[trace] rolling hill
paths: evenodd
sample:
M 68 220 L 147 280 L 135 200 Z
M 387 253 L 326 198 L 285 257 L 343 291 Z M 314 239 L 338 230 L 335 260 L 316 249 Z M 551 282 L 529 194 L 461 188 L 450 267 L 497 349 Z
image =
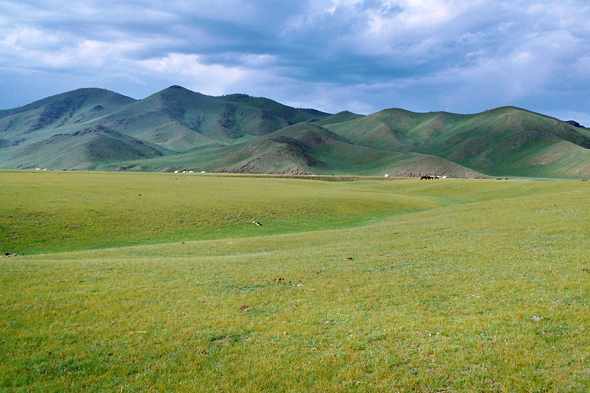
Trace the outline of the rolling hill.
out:
M 325 125 L 326 128 L 348 139 L 355 144 L 388 151 L 415 152 L 439 157 L 489 175 L 509 175 L 548 177 L 588 177 L 588 154 L 590 146 L 590 134 L 585 128 L 573 126 L 569 123 L 514 107 L 503 107 L 493 110 L 471 115 L 460 115 L 443 112 L 423 113 L 414 113 L 398 109 L 391 109 L 353 120 Z
M 103 126 L 99 125 L 94 127 L 68 134 L 56 134 L 42 141 L 17 146 L 5 160 L 13 164 L 15 168 L 19 168 L 19 163 L 23 161 L 35 164 L 34 166 L 71 168 L 71 169 L 84 168 L 90 163 L 112 162 L 116 163 L 122 161 L 158 157 L 171 153 L 160 146 L 152 146 L 148 143 L 113 130 Z
M 179 86 L 171 86 L 140 101 L 107 90 L 94 88 L 80 89 L 50 97 L 19 108 L 0 111 L 0 168 L 44 168 L 77 170 L 133 170 L 162 171 L 188 168 L 216 172 L 302 174 L 329 174 L 419 176 L 425 174 L 445 175 L 451 177 L 521 176 L 559 178 L 590 178 L 590 131 L 572 121 L 567 122 L 514 107 L 505 107 L 470 115 L 443 112 L 415 113 L 400 109 L 387 109 L 367 116 L 344 111 L 333 115 L 312 109 L 293 108 L 268 99 L 239 94 L 214 97 L 196 93 Z

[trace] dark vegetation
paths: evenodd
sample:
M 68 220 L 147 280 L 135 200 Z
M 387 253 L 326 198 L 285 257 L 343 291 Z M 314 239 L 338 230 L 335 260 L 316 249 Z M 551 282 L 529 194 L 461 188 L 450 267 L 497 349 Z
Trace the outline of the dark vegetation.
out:
M 47 168 L 57 170 L 118 170 L 171 171 L 183 169 L 212 172 L 380 176 L 412 176 L 435 175 L 453 177 L 520 176 L 555 178 L 585 178 L 590 176 L 590 131 L 572 120 L 566 122 L 514 107 L 503 107 L 477 114 L 462 115 L 443 112 L 415 113 L 399 109 L 388 109 L 366 116 L 345 111 L 333 115 L 315 110 L 292 108 L 268 99 L 239 94 L 212 97 L 193 92 L 179 86 L 171 87 L 139 101 L 104 89 L 81 89 L 47 98 L 16 109 L 0 111 L 0 168 L 9 169 Z

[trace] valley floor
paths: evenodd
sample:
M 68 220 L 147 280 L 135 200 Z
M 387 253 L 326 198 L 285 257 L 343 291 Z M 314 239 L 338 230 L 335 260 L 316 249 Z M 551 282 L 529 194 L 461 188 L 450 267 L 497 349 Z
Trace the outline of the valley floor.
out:
M 0 195 L 1 251 L 25 255 L 0 258 L 0 388 L 7 391 L 361 391 L 548 391 L 581 392 L 590 389 L 589 287 L 590 273 L 587 250 L 590 232 L 587 182 L 555 182 L 468 180 L 425 182 L 417 180 L 339 182 L 206 176 L 187 178 L 166 174 L 58 173 L 0 172 L 1 183 L 9 186 L 12 196 Z

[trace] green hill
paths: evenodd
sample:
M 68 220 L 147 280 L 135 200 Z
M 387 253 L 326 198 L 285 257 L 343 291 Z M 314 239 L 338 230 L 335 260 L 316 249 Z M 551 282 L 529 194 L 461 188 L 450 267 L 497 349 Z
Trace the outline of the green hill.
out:
M 357 144 L 377 149 L 404 152 L 416 152 L 439 157 L 489 175 L 506 174 L 523 176 L 560 177 L 586 177 L 590 175 L 587 163 L 587 150 L 590 146 L 590 138 L 586 130 L 556 119 L 513 107 L 505 107 L 472 115 L 460 115 L 443 112 L 429 113 L 414 113 L 398 109 L 385 110 L 365 117 L 335 124 L 329 124 L 325 127 Z M 552 167 L 545 167 L 550 163 Z
M 0 135 L 6 144 L 10 145 L 45 137 L 55 134 L 57 129 L 68 129 L 74 131 L 85 128 L 84 125 L 93 121 L 99 121 L 104 117 L 134 102 L 134 99 L 104 89 L 86 88 L 50 97 L 16 109 L 0 111 Z
M 196 93 L 179 86 L 172 86 L 139 101 L 104 89 L 81 89 L 50 97 L 19 108 L 0 111 L 0 168 L 24 168 L 128 170 L 164 171 L 189 168 L 220 172 L 261 173 L 378 175 L 419 176 L 427 174 L 455 177 L 524 176 L 559 178 L 590 178 L 590 131 L 574 122 L 566 122 L 514 107 L 504 107 L 476 114 L 465 115 L 442 112 L 416 113 L 400 109 L 387 109 L 367 116 L 344 111 L 333 115 L 312 109 L 293 108 L 265 98 L 236 94 L 214 97 Z
M 263 98 L 255 98 L 243 95 L 233 95 L 221 97 L 211 97 L 196 93 L 178 86 L 173 86 L 144 99 L 136 102 L 105 119 L 105 124 L 114 129 L 178 151 L 184 151 L 194 147 L 219 142 L 232 143 L 237 139 L 263 135 L 302 121 L 317 121 L 330 115 L 318 111 L 294 109 Z
M 274 132 L 254 142 L 245 144 L 239 150 L 234 151 L 235 147 L 229 148 L 222 158 L 211 162 L 203 167 L 210 171 L 223 171 L 245 173 L 329 174 L 383 175 L 388 174 L 396 176 L 420 176 L 426 174 L 446 175 L 452 177 L 483 177 L 484 175 L 478 172 L 441 158 L 417 153 L 402 153 L 371 148 L 354 144 L 337 134 L 315 124 L 301 123 Z
M 6 162 L 13 163 L 16 168 L 51 167 L 58 167 L 74 169 L 96 169 L 96 166 L 106 163 L 116 163 L 124 161 L 164 156 L 170 152 L 160 147 L 150 145 L 142 141 L 101 126 L 97 126 L 69 134 L 57 134 L 41 141 L 16 147 L 10 156 L 6 158 Z M 31 163 L 25 166 L 17 162 L 24 162 Z
M 356 114 L 348 111 L 343 111 L 336 114 L 326 118 L 323 120 L 317 122 L 316 125 L 321 125 L 321 126 L 349 121 L 364 117 L 363 115 Z

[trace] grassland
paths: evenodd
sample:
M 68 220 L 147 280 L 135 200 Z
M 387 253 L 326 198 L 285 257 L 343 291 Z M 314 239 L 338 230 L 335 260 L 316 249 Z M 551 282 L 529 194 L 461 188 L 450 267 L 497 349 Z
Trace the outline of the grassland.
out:
M 0 194 L 0 251 L 22 254 L 33 254 L 146 244 L 240 237 L 271 235 L 356 226 L 391 216 L 432 208 L 449 202 L 434 196 L 419 197 L 387 193 L 364 188 L 361 183 L 352 184 L 270 178 L 212 176 L 200 174 L 98 173 L 80 172 L 2 171 L 2 187 L 10 192 Z M 253 220 L 263 223 L 262 228 L 252 225 Z
M 0 389 L 6 391 L 301 391 L 413 391 L 582 392 L 590 389 L 589 270 L 587 252 L 590 230 L 587 182 L 547 182 L 479 180 L 445 180 L 426 182 L 415 180 L 341 182 L 156 174 L 0 172 L 3 191 L 0 202 L 2 237 L 0 252 L 19 252 L 25 256 L 0 259 Z M 264 224 L 261 228 L 250 223 L 254 219 Z

